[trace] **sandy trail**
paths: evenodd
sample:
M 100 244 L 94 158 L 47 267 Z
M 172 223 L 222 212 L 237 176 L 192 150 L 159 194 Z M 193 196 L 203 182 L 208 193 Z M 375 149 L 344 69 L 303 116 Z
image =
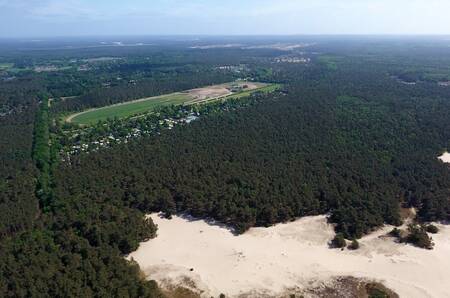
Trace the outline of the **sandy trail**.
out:
M 395 291 L 402 297 L 450 297 L 450 226 L 438 225 L 440 233 L 432 236 L 436 244 L 434 251 L 426 250 L 403 244 L 396 244 L 391 237 L 382 237 L 393 228 L 388 226 L 361 239 L 361 248 L 356 251 L 329 249 L 326 242 L 334 237 L 333 227 L 327 223 L 325 216 L 306 217 L 287 224 L 281 224 L 268 228 L 253 228 L 243 235 L 235 236 L 226 228 L 209 224 L 202 220 L 192 220 L 175 216 L 172 220 L 160 218 L 156 213 L 150 216 L 159 227 L 157 238 L 141 244 L 138 250 L 130 255 L 151 278 L 159 281 L 162 286 L 182 283 L 187 279 L 195 281 L 197 287 L 203 290 L 203 297 L 218 296 L 221 292 L 232 298 L 255 290 L 275 295 L 293 287 L 307 288 L 311 286 L 311 282 L 325 281 L 333 277 L 346 275 L 374 279 L 383 283 Z
M 184 104 L 191 104 L 207 102 L 208 101 L 226 97 L 235 93 L 229 89 L 233 86 L 241 87 L 245 86 L 247 87 L 241 91 L 249 91 L 258 89 L 268 85 L 263 83 L 258 83 L 243 81 L 236 81 L 236 82 L 217 85 L 212 86 L 208 87 L 194 89 L 186 91 L 186 95 L 187 94 L 193 98 Z

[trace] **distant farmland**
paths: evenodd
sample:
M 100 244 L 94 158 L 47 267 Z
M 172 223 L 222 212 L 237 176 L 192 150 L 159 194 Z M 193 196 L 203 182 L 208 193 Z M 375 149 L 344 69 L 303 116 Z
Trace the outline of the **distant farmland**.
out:
M 15 65 L 12 63 L 0 63 L 0 70 L 7 70 L 13 67 Z
M 95 124 L 99 121 L 106 120 L 110 118 L 125 118 L 145 113 L 149 113 L 158 107 L 170 105 L 185 105 L 200 104 L 222 99 L 233 98 L 239 98 L 247 96 L 257 91 L 262 92 L 274 92 L 279 86 L 275 84 L 270 84 L 240 81 L 235 82 L 211 86 L 179 92 L 169 94 L 160 96 L 145 98 L 86 111 L 72 115 L 66 118 L 67 122 L 83 125 Z

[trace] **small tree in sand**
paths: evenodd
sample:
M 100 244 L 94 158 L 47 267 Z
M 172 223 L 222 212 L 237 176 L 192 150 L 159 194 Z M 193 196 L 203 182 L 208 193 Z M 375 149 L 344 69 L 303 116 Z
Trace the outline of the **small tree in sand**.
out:
M 346 246 L 346 242 L 344 237 L 342 233 L 337 233 L 336 235 L 331 242 L 331 246 L 335 248 L 344 248 Z
M 421 248 L 432 249 L 433 249 L 434 244 L 431 237 L 428 236 L 424 227 L 418 225 L 410 224 L 408 228 L 409 234 L 406 239 L 408 243 L 411 243 Z
M 348 249 L 353 250 L 359 249 L 360 246 L 358 241 L 355 239 L 354 238 L 349 246 L 348 244 Z
M 426 231 L 429 233 L 435 234 L 439 232 L 439 231 L 438 227 L 434 226 L 436 225 L 430 224 L 426 226 Z

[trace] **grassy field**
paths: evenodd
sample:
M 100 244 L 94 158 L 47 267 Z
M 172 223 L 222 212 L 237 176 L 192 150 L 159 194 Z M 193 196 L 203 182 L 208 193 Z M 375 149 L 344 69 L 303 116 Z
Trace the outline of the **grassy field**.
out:
M 15 65 L 12 63 L 0 63 L 0 70 L 7 70 L 13 67 Z
M 151 97 L 109 106 L 85 111 L 80 113 L 74 114 L 66 118 L 67 122 L 83 125 L 91 125 L 110 118 L 125 118 L 141 114 L 150 112 L 156 108 L 162 106 L 188 104 L 199 104 L 193 101 L 192 92 L 186 91 L 188 92 L 179 92 L 161 96 Z M 280 86 L 276 84 L 270 84 L 270 85 L 258 83 L 259 88 L 234 93 L 234 94 L 208 98 L 198 103 L 202 104 L 213 101 L 220 100 L 224 100 L 232 98 L 243 98 L 255 92 L 263 92 L 267 93 L 272 92 L 279 88 Z M 204 89 L 211 88 L 206 86 Z M 227 83 L 231 85 L 233 83 Z
M 335 56 L 328 55 L 324 55 L 319 57 L 319 62 L 326 65 L 330 70 L 337 70 L 339 57 Z
M 224 98 L 225 99 L 232 99 L 230 98 L 236 99 L 243 98 L 249 96 L 253 93 L 257 92 L 268 93 L 274 92 L 282 87 L 281 86 L 280 84 L 271 84 L 266 86 L 253 90 L 244 91 L 236 94 L 230 95 Z
M 70 116 L 66 121 L 84 125 L 94 124 L 99 121 L 106 120 L 109 118 L 124 118 L 136 115 L 153 110 L 154 108 L 167 105 L 179 105 L 191 99 L 187 94 L 177 93 L 172 93 L 172 94 L 142 99 L 125 103 L 90 110 Z

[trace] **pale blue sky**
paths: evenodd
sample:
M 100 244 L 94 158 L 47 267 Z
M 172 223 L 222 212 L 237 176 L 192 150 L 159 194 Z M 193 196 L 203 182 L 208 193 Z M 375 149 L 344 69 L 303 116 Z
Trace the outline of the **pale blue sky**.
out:
M 450 34 L 450 0 L 228 0 L 80 0 L 0 0 L 0 37 L 96 35 L 159 35 L 182 34 L 233 35 L 264 34 L 268 35 L 277 34 Z

